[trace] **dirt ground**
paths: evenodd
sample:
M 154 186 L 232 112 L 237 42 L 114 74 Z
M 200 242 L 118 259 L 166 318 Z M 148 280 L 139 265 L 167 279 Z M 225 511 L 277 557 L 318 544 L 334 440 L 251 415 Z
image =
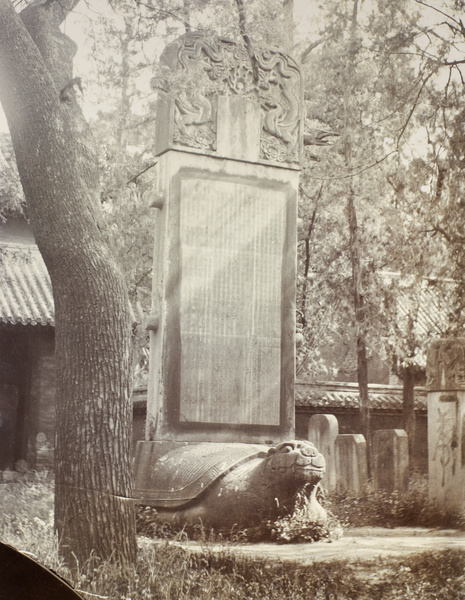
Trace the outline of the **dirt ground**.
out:
M 261 543 L 247 544 L 208 545 L 210 550 L 224 551 L 225 549 L 253 557 L 269 558 L 275 560 L 298 562 L 302 564 L 310 564 L 316 561 L 347 560 L 373 560 L 379 558 L 400 558 L 405 555 L 434 550 L 453 548 L 465 550 L 465 532 L 450 530 L 433 530 L 418 528 L 400 528 L 390 529 L 365 527 L 346 529 L 342 537 L 333 541 L 323 541 L 316 543 L 282 544 Z M 187 542 L 179 544 L 193 551 L 199 550 L 203 547 L 198 542 Z

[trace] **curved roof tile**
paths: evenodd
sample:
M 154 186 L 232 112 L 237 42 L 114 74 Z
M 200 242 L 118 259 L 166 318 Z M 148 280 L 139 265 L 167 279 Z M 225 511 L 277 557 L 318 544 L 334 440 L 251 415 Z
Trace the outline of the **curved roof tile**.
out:
M 295 403 L 297 407 L 336 408 L 347 408 L 358 409 L 360 405 L 358 387 L 355 383 L 345 383 L 325 382 L 317 383 L 295 382 Z M 402 410 L 402 390 L 401 386 L 369 384 L 369 401 L 371 409 Z M 415 388 L 415 410 L 426 410 L 426 393 L 424 388 Z
M 13 324 L 50 325 L 54 326 L 54 305 L 50 278 L 41 255 L 34 245 L 9 243 L 0 245 L 0 322 Z

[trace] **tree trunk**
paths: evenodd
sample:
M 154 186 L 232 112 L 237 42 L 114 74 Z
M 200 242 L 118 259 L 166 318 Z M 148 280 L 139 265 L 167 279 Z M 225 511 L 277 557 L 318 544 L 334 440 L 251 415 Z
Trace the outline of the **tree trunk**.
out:
M 293 54 L 294 46 L 294 0 L 283 0 L 283 48 L 285 52 L 291 55 Z
M 415 446 L 415 433 L 416 429 L 415 412 L 415 403 L 414 390 L 416 378 L 416 368 L 407 366 L 404 370 L 403 377 L 403 425 L 408 437 L 409 459 L 411 464 L 413 460 L 413 454 Z
M 51 2 L 26 8 L 19 18 L 9 0 L 0 0 L 0 50 L 1 98 L 9 126 L 33 232 L 51 277 L 55 302 L 57 378 L 56 414 L 56 477 L 55 522 L 63 555 L 71 567 L 77 559 L 81 565 L 92 555 L 124 564 L 133 563 L 136 553 L 134 508 L 132 498 L 130 447 L 132 412 L 130 397 L 130 309 L 124 281 L 107 241 L 99 203 L 98 166 L 90 133 L 77 102 L 72 75 L 73 44 L 58 28 L 65 15 L 65 4 Z M 78 2 L 70 0 L 68 9 Z
M 355 314 L 356 336 L 357 364 L 357 370 L 360 404 L 360 408 L 362 431 L 367 444 L 368 475 L 371 476 L 371 419 L 369 403 L 368 386 L 368 365 L 366 352 L 365 329 L 365 317 L 364 302 L 362 293 L 361 276 L 360 255 L 356 211 L 354 203 L 354 194 L 352 184 L 350 184 L 347 205 L 350 240 L 350 248 L 352 268 L 352 275 L 353 297 Z
M 349 241 L 352 272 L 352 288 L 355 317 L 356 336 L 357 370 L 360 404 L 362 432 L 366 440 L 367 448 L 368 475 L 371 476 L 371 421 L 368 390 L 368 370 L 366 350 L 365 329 L 366 328 L 364 302 L 362 290 L 359 234 L 355 204 L 355 193 L 352 178 L 349 178 L 347 201 L 347 212 L 349 228 Z M 350 49 L 349 54 L 350 58 L 347 68 L 347 82 L 344 95 L 344 123 L 343 144 L 345 165 L 350 169 L 352 165 L 353 143 L 352 138 L 355 132 L 353 103 L 354 85 L 352 78 L 356 71 L 354 63 L 356 52 L 356 33 L 358 10 L 358 0 L 354 0 L 350 31 Z

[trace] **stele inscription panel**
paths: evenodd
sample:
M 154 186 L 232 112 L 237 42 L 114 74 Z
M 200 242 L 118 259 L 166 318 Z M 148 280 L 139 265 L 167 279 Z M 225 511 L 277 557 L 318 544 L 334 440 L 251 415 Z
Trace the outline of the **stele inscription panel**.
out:
M 185 177 L 181 180 L 180 241 L 181 279 L 179 323 L 181 340 L 180 399 L 179 422 L 261 425 L 275 426 L 280 424 L 281 344 L 283 259 L 286 231 L 286 193 L 282 190 L 262 188 L 246 183 Z

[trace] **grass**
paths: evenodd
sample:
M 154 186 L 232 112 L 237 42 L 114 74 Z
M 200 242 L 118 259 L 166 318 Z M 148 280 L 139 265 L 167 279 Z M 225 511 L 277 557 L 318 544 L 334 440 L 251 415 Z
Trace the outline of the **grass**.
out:
M 194 553 L 167 540 L 156 543 L 146 538 L 139 538 L 140 548 L 136 568 L 129 573 L 116 572 L 114 567 L 108 564 L 96 566 L 89 563 L 73 580 L 60 562 L 56 540 L 53 534 L 53 481 L 44 473 L 24 477 L 21 482 L 0 484 L 0 540 L 32 553 L 42 562 L 70 580 L 89 600 L 98 597 L 114 600 L 281 600 L 291 598 L 295 600 L 386 600 L 402 599 L 413 600 L 454 600 L 465 598 L 465 558 L 461 550 L 426 552 L 399 560 L 354 561 L 342 560 L 305 565 L 260 559 L 246 558 L 235 553 L 233 545 L 223 551 L 215 551 L 207 539 L 203 542 L 201 552 Z M 388 500 L 370 499 L 377 505 L 370 512 L 371 518 L 379 519 L 383 510 L 394 516 L 393 523 L 411 513 L 422 491 L 417 487 L 414 497 L 408 494 L 394 502 L 394 510 Z M 344 506 L 345 515 L 362 515 L 360 504 L 345 497 L 336 507 Z M 301 532 L 305 525 L 297 513 L 293 524 L 290 519 L 281 525 L 288 536 L 291 527 Z
M 451 528 L 465 531 L 465 512 L 440 509 L 428 499 L 428 482 L 425 476 L 412 476 L 408 491 L 388 493 L 368 489 L 364 495 L 358 497 L 349 494 L 331 495 L 324 501 L 325 505 L 343 525 L 352 527 L 375 526 L 390 528 L 406 526 L 413 527 L 439 528 L 444 529 Z
M 58 557 L 58 544 L 53 533 L 54 492 L 53 479 L 46 471 L 38 473 L 32 473 L 22 476 L 19 482 L 0 483 L 0 541 L 10 545 L 22 551 L 31 553 L 42 563 L 54 569 L 61 568 L 61 562 Z

